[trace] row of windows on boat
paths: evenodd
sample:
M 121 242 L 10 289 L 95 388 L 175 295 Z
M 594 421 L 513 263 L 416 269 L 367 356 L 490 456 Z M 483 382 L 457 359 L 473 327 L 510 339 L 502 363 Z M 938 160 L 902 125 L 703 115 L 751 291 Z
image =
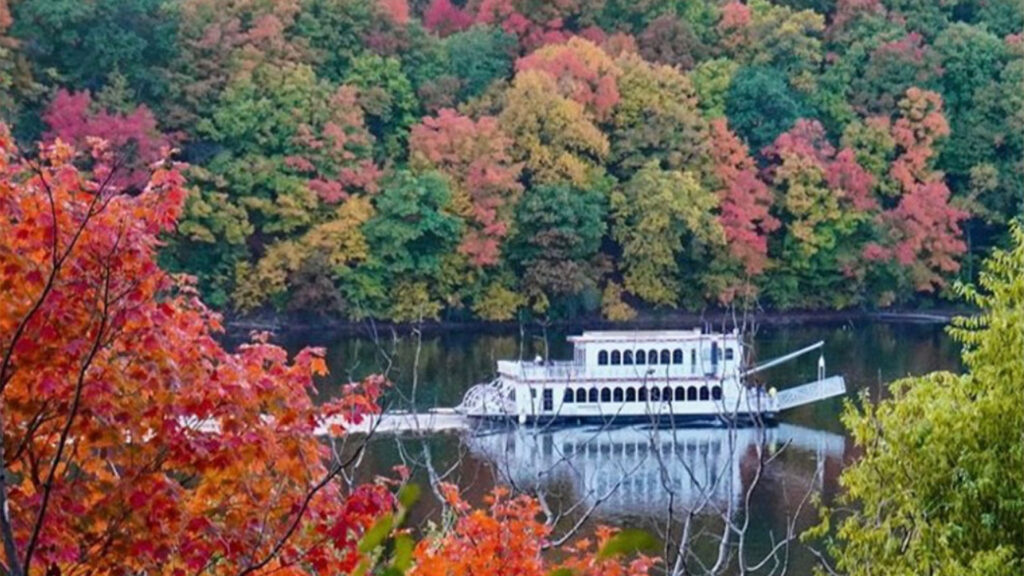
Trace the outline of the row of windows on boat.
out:
M 613 388 L 566 388 L 564 392 L 563 403 L 629 402 L 690 401 L 722 400 L 722 387 L 717 385 L 710 387 L 704 386 L 698 387 L 694 386 L 686 387 L 680 386 L 673 388 L 669 386 L 662 388 L 654 387 L 650 388 L 644 387 L 637 388 L 629 387 L 624 389 L 619 387 Z
M 642 350 L 627 350 L 623 351 L 615 350 L 610 351 L 602 350 L 598 352 L 598 365 L 629 365 L 684 364 L 684 351 L 680 349 L 670 350 L 664 348 L 660 351 L 652 349 L 646 352 Z M 717 363 L 719 348 L 713 344 L 711 352 L 711 363 Z M 731 361 L 734 357 L 733 348 L 725 348 L 724 353 L 724 360 Z M 697 349 L 690 349 L 690 363 L 694 365 L 697 363 Z

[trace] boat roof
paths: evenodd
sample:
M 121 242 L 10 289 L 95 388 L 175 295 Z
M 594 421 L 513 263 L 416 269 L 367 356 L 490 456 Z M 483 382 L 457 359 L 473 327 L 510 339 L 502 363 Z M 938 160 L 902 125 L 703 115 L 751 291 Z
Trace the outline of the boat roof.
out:
M 568 342 L 577 343 L 595 342 L 650 341 L 683 340 L 701 338 L 710 338 L 726 336 L 726 334 L 719 332 L 704 332 L 698 328 L 684 330 L 631 330 L 609 331 L 585 331 L 580 335 L 567 337 Z

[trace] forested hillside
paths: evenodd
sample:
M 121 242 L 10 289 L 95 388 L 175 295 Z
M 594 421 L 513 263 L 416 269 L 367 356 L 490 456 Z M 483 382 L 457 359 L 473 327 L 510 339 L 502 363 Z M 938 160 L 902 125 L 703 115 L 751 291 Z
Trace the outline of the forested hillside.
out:
M 86 149 L 99 137 L 123 159 L 111 182 L 133 194 L 148 180 L 148 167 L 170 147 L 185 164 L 190 196 L 176 230 L 164 236 L 163 266 L 193 275 L 207 303 L 243 313 L 274 311 L 405 321 L 426 318 L 508 320 L 522 313 L 560 318 L 593 312 L 624 320 L 639 309 L 696 308 L 752 299 L 775 309 L 930 305 L 944 297 L 953 278 L 971 278 L 981 256 L 1007 239 L 1008 223 L 1024 206 L 1024 16 L 1020 0 L 803 0 L 731 2 L 690 0 L 0 0 L 0 107 L 21 142 L 60 139 Z

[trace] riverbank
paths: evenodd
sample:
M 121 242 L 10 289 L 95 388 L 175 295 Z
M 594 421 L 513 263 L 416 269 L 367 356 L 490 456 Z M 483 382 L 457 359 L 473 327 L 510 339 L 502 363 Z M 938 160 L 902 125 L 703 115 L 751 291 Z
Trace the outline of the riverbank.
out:
M 598 317 L 581 317 L 572 319 L 543 321 L 529 319 L 522 322 L 495 322 L 474 320 L 460 321 L 425 321 L 418 324 L 381 322 L 372 320 L 354 321 L 333 318 L 284 315 L 265 315 L 242 317 L 226 317 L 224 324 L 229 332 L 267 331 L 281 334 L 327 330 L 340 336 L 391 333 L 405 334 L 417 330 L 422 334 L 439 334 L 456 332 L 495 333 L 506 333 L 526 327 L 597 329 L 649 329 L 709 326 L 718 329 L 729 329 L 743 322 L 742 314 L 725 310 L 711 310 L 698 313 L 690 312 L 642 313 L 629 322 L 611 322 Z M 972 313 L 970 309 L 958 308 L 915 310 L 765 311 L 748 314 L 746 324 L 775 326 L 807 324 L 833 324 L 867 322 L 934 323 L 947 324 L 953 317 Z

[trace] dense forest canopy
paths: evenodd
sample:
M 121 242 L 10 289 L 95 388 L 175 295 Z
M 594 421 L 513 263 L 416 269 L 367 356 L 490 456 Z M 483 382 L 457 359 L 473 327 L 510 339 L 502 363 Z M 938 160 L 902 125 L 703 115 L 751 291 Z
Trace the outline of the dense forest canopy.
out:
M 612 319 L 627 319 L 639 308 L 693 308 L 750 299 L 778 309 L 868 307 L 932 303 L 945 296 L 953 278 L 972 278 L 981 255 L 1007 240 L 1008 222 L 1024 205 L 1024 14 L 1019 0 L 751 0 L 745 3 L 709 0 L 0 0 L 0 108 L 21 142 L 58 139 L 82 147 L 99 136 L 122 155 L 121 167 L 111 184 L 131 193 L 144 183 L 147 167 L 172 147 L 188 166 L 189 197 L 176 229 L 165 235 L 160 257 L 165 267 L 194 275 L 206 301 L 228 310 L 309 312 L 353 319 L 477 318 L 502 321 L 524 314 L 560 317 L 599 312 Z

